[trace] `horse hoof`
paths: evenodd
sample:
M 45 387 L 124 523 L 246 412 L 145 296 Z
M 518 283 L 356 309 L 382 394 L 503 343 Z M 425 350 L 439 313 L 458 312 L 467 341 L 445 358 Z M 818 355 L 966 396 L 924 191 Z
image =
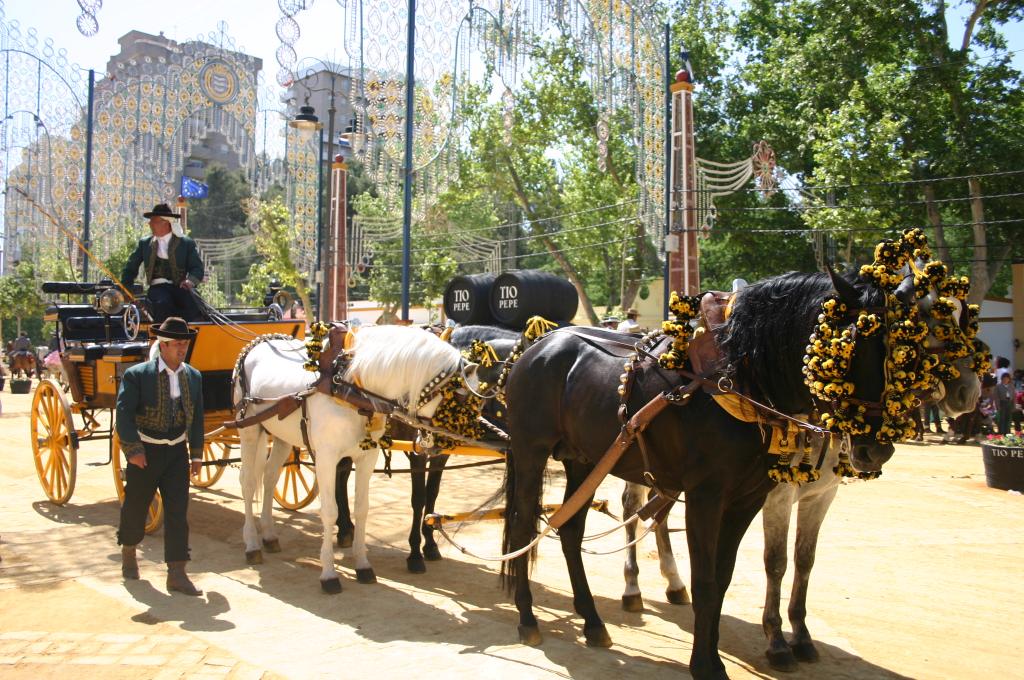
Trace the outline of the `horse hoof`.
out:
M 263 547 L 267 552 L 272 553 L 277 553 L 281 552 L 281 549 L 279 539 L 275 538 L 273 539 L 262 539 Z
M 357 569 L 356 572 L 357 581 L 361 584 L 372 584 L 377 582 L 375 574 L 372 568 L 367 568 L 365 569 Z
M 542 638 L 538 626 L 532 626 L 518 625 L 518 633 L 521 644 L 533 647 L 541 645 Z
M 349 531 L 344 533 L 339 531 L 337 538 L 339 548 L 351 548 L 353 544 L 353 540 L 354 536 L 353 532 Z
M 785 672 L 795 672 L 799 666 L 793 652 L 789 649 L 770 649 L 765 652 L 770 665 L 775 670 Z
M 263 558 L 261 550 L 257 549 L 252 551 L 246 551 L 245 556 L 247 565 L 256 565 L 263 564 Z
M 407 568 L 410 573 L 426 573 L 426 567 L 423 558 L 419 557 L 407 557 Z
M 819 661 L 819 654 L 812 642 L 808 640 L 803 642 L 790 644 L 793 655 L 798 661 L 813 663 Z
M 430 546 L 425 546 L 423 550 L 424 558 L 428 561 L 439 561 L 443 559 L 438 547 L 435 545 Z
M 666 590 L 666 596 L 667 600 L 670 604 L 677 605 L 683 605 L 690 604 L 690 600 L 687 589 L 684 587 L 678 590 Z
M 339 577 L 329 579 L 320 581 L 322 591 L 327 594 L 338 594 L 342 592 L 342 587 Z
M 642 612 L 644 608 L 642 597 L 639 593 L 634 595 L 622 595 L 622 607 L 624 611 L 636 613 Z
M 603 624 L 597 627 L 589 629 L 585 628 L 584 633 L 587 647 L 593 647 L 608 648 L 612 646 L 612 640 L 606 628 Z

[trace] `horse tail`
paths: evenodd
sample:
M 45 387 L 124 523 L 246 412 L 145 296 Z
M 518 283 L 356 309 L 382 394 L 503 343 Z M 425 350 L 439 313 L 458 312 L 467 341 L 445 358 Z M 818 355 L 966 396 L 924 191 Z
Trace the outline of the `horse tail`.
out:
M 519 518 L 516 501 L 520 494 L 529 492 L 530 487 L 529 480 L 517 480 L 516 467 L 513 454 L 509 452 L 504 481 L 505 501 L 505 513 L 502 543 L 502 554 L 509 554 L 522 546 L 513 546 L 513 528 Z M 501 563 L 500 577 L 506 591 L 510 594 L 514 592 L 518 571 L 523 565 L 520 558 L 505 560 Z M 529 519 L 533 524 L 533 535 L 538 531 L 539 514 L 537 509 L 543 496 L 545 477 L 543 469 L 536 484 L 536 499 L 530 506 L 535 509 Z M 537 545 L 528 552 L 529 559 L 525 566 L 529 574 L 537 557 Z M 521 488 L 517 488 L 517 481 L 522 482 Z

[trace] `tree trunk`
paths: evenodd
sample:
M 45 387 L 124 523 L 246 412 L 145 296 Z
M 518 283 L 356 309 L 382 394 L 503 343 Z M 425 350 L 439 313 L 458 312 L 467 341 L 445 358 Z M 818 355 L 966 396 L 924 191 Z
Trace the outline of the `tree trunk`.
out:
M 952 261 L 950 257 L 948 245 L 946 243 L 944 231 L 944 226 L 941 215 L 937 207 L 935 189 L 933 184 L 926 182 L 923 186 L 923 192 L 928 219 L 935 232 L 935 250 L 937 258 L 945 262 L 951 271 L 952 268 Z
M 984 209 L 980 181 L 976 178 L 968 178 L 970 198 L 971 215 L 974 249 L 970 264 L 971 278 L 971 287 L 968 299 L 969 303 L 980 304 L 991 286 L 991 279 L 989 275 L 987 236 L 985 226 Z
M 566 276 L 577 290 L 580 302 L 588 318 L 593 325 L 599 325 L 599 320 L 592 302 L 586 292 L 576 270 L 565 255 L 557 247 L 548 235 L 539 235 L 540 240 L 562 269 Z M 513 182 L 514 193 L 521 207 L 529 219 L 535 220 L 536 216 L 527 197 L 518 174 L 510 157 L 504 155 L 504 161 Z

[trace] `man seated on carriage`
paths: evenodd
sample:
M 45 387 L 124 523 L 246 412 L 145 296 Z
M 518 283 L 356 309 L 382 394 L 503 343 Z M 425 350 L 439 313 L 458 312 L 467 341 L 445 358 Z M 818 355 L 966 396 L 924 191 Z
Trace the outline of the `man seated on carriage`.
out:
M 186 236 L 177 224 L 172 227 L 171 219 L 180 219 L 180 214 L 173 212 L 167 204 L 157 204 L 152 211 L 144 213 L 153 235 L 141 239 L 122 270 L 121 281 L 127 287 L 133 284 L 141 265 L 145 265 L 145 273 L 149 287 L 147 294 L 154 323 L 159 323 L 169 317 L 177 316 L 189 321 L 201 320 L 201 315 L 192 291 L 204 279 L 204 267 L 195 242 Z

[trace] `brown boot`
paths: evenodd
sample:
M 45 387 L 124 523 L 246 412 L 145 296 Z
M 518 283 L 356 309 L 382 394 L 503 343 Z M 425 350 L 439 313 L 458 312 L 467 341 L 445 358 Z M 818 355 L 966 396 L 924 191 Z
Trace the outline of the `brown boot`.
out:
M 198 596 L 202 594 L 202 591 L 196 588 L 186 575 L 185 570 L 186 561 L 168 562 L 167 588 L 170 593 L 176 591 L 191 596 Z
M 136 545 L 123 545 L 121 550 L 122 560 L 122 565 L 121 569 L 123 578 L 127 580 L 137 580 L 140 578 L 138 565 L 136 555 Z

